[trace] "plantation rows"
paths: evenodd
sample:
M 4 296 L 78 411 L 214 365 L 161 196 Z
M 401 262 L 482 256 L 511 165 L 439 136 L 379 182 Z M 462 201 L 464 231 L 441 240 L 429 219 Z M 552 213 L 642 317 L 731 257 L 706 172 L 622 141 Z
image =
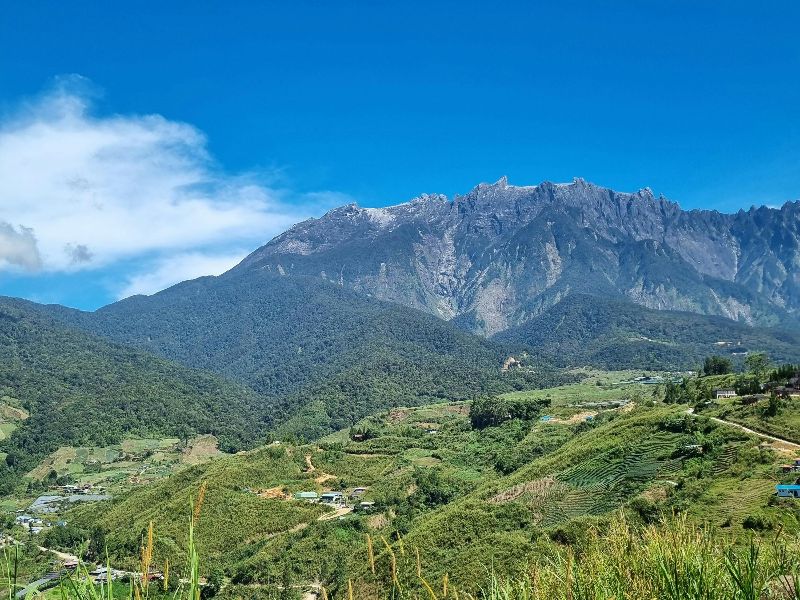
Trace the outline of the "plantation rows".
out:
M 565 470 L 556 477 L 563 485 L 552 486 L 543 494 L 537 498 L 536 506 L 542 515 L 542 526 L 553 525 L 578 516 L 602 514 L 614 509 L 640 491 L 649 483 L 656 479 L 677 471 L 681 464 L 681 458 L 672 458 L 687 441 L 687 437 L 664 433 L 654 435 L 627 448 L 610 450 L 592 459 L 578 464 Z

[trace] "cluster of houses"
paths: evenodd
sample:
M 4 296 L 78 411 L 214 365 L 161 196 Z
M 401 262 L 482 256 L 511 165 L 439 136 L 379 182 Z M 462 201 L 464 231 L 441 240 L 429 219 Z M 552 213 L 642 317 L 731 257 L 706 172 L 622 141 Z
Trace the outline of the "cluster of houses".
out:
M 98 486 L 88 483 L 81 484 L 54 485 L 49 488 L 51 490 L 58 491 L 64 494 L 70 495 L 75 494 L 92 494 L 96 493 L 100 494 L 104 491 L 103 487 Z
M 787 464 L 781 465 L 782 472 L 787 473 L 796 472 L 800 472 L 800 459 L 795 459 L 794 464 Z
M 785 385 L 780 385 L 768 384 L 768 389 L 780 396 L 796 396 L 800 395 L 800 377 L 791 377 Z
M 772 383 L 761 386 L 763 391 L 768 392 L 773 392 L 779 396 L 800 396 L 800 378 L 793 378 L 785 385 L 779 385 Z M 719 388 L 712 391 L 713 397 L 718 400 L 737 397 L 737 393 L 735 389 L 729 388 Z M 742 404 L 752 404 L 769 397 L 764 393 L 758 394 L 749 394 L 742 397 Z
M 314 491 L 302 491 L 294 494 L 295 499 L 313 503 L 320 503 L 337 509 L 351 506 L 357 511 L 370 511 L 375 507 L 375 502 L 362 500 L 368 489 L 364 487 L 355 487 L 348 496 L 344 492 L 338 491 L 329 491 L 319 494 Z
M 84 502 L 95 502 L 112 499 L 110 495 L 83 492 L 75 494 L 67 495 L 44 495 L 40 496 L 29 506 L 28 511 L 41 514 L 59 512 L 63 509 L 65 504 Z
M 65 521 L 61 520 L 53 522 L 44 520 L 40 518 L 27 514 L 23 513 L 16 516 L 15 523 L 30 531 L 33 534 L 38 534 L 46 527 L 54 527 L 52 526 L 65 527 L 68 523 Z

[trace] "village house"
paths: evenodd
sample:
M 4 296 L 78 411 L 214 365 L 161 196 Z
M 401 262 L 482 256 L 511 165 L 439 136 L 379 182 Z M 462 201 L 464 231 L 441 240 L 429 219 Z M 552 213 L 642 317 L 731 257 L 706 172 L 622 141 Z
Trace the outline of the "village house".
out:
M 336 491 L 331 492 L 324 492 L 320 497 L 320 502 L 324 504 L 337 505 L 342 505 L 346 502 L 343 494 L 344 493 Z
M 316 502 L 319 498 L 318 492 L 312 491 L 301 491 L 303 492 L 298 492 L 294 494 L 294 498 L 298 500 L 303 500 L 307 502 Z
M 796 484 L 781 484 L 776 485 L 776 489 L 778 497 L 783 497 L 800 498 L 800 485 Z
M 794 464 L 785 464 L 780 467 L 782 471 L 786 473 L 791 472 L 800 472 L 800 459 L 795 459 Z
M 366 493 L 367 489 L 363 487 L 355 487 L 350 494 L 350 499 L 354 499 L 358 498 L 362 496 Z
M 732 389 L 714 389 L 713 392 L 715 399 L 719 399 L 732 398 L 737 396 L 736 390 Z

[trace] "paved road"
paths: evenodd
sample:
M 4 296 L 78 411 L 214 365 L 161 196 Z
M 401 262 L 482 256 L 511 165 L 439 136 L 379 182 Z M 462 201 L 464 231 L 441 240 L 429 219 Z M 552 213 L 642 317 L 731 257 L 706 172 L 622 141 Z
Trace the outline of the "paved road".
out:
M 43 586 L 59 578 L 59 574 L 49 574 L 42 578 L 30 583 L 24 588 L 16 593 L 16 598 L 25 598 L 28 594 L 39 590 L 41 586 Z

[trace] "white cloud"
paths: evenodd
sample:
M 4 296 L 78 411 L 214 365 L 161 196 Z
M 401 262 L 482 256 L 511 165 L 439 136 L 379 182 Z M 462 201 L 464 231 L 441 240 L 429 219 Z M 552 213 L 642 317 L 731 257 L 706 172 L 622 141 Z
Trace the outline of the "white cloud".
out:
M 31 271 L 39 269 L 41 265 L 41 258 L 38 251 L 36 240 L 31 229 L 24 227 L 17 229 L 10 224 L 0 221 L 0 266 L 19 267 Z
M 85 81 L 72 79 L 0 123 L 0 268 L 40 269 L 44 272 L 67 272 L 98 268 L 136 257 L 156 257 L 150 275 L 139 275 L 129 282 L 129 290 L 155 290 L 162 282 L 171 283 L 173 278 L 164 276 L 164 257 L 171 255 L 194 277 L 217 270 L 232 257 L 232 248 L 255 248 L 294 223 L 344 200 L 338 193 L 326 192 L 299 195 L 262 184 L 265 174 L 225 174 L 209 157 L 203 132 L 188 124 L 171 121 L 157 115 L 95 116 L 87 93 L 75 89 Z
M 116 295 L 119 299 L 138 294 L 144 294 L 148 295 L 164 289 L 179 282 L 207 275 L 219 275 L 236 265 L 247 255 L 247 251 L 217 254 L 211 253 L 195 252 L 178 254 L 157 260 L 151 270 L 129 276 L 124 286 Z

